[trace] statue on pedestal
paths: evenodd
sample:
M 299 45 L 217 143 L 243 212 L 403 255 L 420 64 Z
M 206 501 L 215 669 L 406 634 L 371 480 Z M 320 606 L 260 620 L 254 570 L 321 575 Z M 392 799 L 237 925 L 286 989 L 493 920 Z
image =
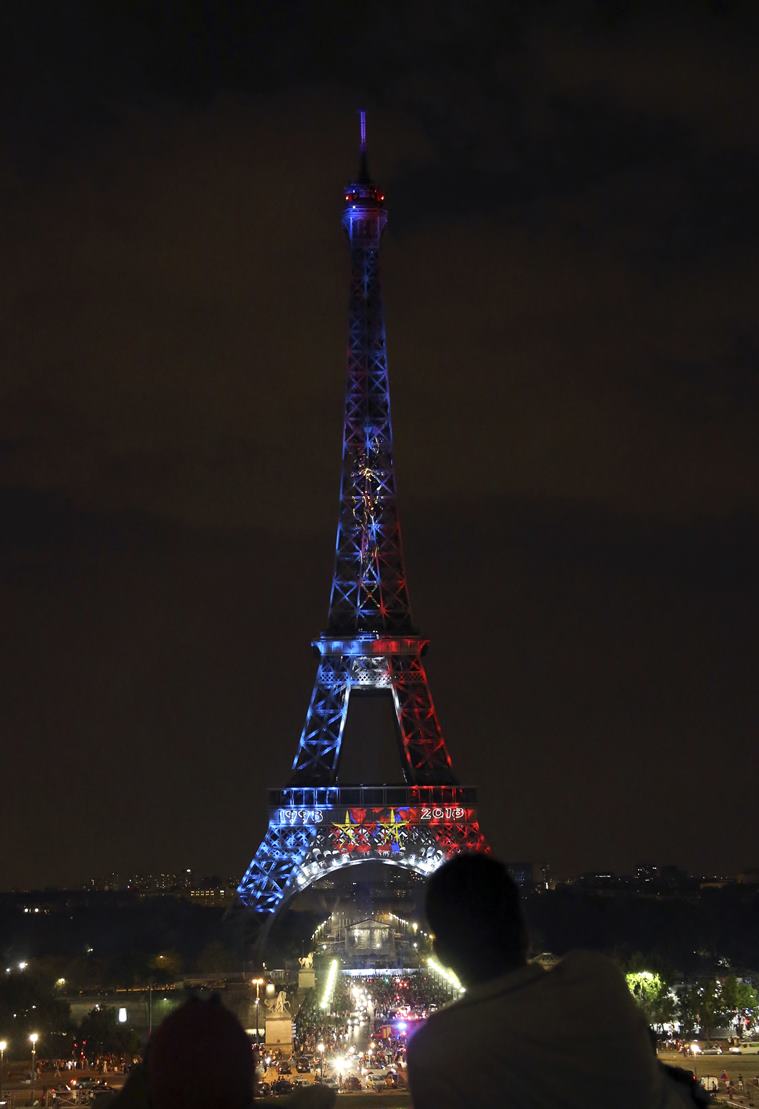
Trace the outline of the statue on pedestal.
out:
M 287 995 L 285 990 L 281 990 L 274 999 L 265 1001 L 270 1014 L 267 1015 L 281 1017 L 291 1014 L 290 1005 L 287 999 Z

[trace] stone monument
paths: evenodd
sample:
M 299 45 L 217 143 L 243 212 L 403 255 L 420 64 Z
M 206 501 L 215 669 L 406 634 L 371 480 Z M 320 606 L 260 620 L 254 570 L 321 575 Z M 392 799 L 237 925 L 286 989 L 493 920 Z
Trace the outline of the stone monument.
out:
M 299 958 L 298 988 L 301 990 L 311 989 L 315 988 L 315 973 L 313 965 L 313 959 L 314 957 L 313 952 Z
M 265 1000 L 267 1009 L 265 1020 L 265 1041 L 267 1048 L 277 1049 L 286 1054 L 292 1054 L 293 1030 L 293 1023 L 291 1010 L 286 991 L 281 990 L 275 998 Z

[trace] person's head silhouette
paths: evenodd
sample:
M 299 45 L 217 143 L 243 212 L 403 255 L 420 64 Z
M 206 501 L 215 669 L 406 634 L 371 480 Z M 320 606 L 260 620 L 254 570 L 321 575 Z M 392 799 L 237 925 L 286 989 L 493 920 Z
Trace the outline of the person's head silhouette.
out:
M 490 856 L 482 854 L 462 854 L 447 862 L 432 875 L 427 885 L 426 906 L 427 917 L 435 937 L 435 949 L 441 961 L 452 968 L 460 977 L 465 985 L 483 981 L 517 968 L 525 963 L 528 943 L 527 933 L 517 888 L 504 865 Z
M 151 1104 L 155 1109 L 248 1109 L 253 1099 L 254 1058 L 251 1043 L 236 1017 L 214 996 L 206 1002 L 193 997 L 166 1018 L 151 1037 L 146 1057 L 148 1085 Z

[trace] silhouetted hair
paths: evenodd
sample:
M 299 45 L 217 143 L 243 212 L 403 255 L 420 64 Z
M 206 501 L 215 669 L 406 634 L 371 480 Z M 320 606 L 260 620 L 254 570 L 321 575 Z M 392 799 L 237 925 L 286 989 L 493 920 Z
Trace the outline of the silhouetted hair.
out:
M 254 1059 L 250 1041 L 236 1017 L 220 1003 L 217 995 L 207 1001 L 191 998 L 163 1021 L 150 1039 L 146 1060 L 150 1100 L 154 1109 L 245 1109 L 253 1100 Z
M 488 855 L 471 853 L 459 855 L 442 866 L 429 879 L 426 892 L 426 912 L 429 923 L 436 937 L 450 948 L 457 951 L 471 950 L 478 946 L 501 952 L 516 962 L 524 960 L 527 948 L 527 935 L 518 890 L 504 864 Z

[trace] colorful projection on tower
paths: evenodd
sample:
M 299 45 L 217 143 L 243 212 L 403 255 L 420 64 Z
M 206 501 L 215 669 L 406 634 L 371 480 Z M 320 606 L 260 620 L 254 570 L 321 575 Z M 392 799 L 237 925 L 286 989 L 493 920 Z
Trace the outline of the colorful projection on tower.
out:
M 443 833 L 448 826 L 476 824 L 475 811 L 459 805 L 445 806 L 426 806 L 422 805 L 387 808 L 348 807 L 344 809 L 278 809 L 277 821 L 281 827 L 320 827 L 327 833 L 332 850 L 352 859 L 383 858 L 401 855 L 413 841 L 415 828 L 420 825 L 438 827 Z
M 240 884 L 240 896 L 263 912 L 273 912 L 293 894 L 337 870 L 366 861 L 385 862 L 415 871 L 421 876 L 427 876 L 449 858 L 462 851 L 487 851 L 488 847 L 480 828 L 475 809 L 462 805 L 431 805 L 417 804 L 388 807 L 359 807 L 353 806 L 296 808 L 280 807 L 272 810 L 268 830 L 256 856 Z

